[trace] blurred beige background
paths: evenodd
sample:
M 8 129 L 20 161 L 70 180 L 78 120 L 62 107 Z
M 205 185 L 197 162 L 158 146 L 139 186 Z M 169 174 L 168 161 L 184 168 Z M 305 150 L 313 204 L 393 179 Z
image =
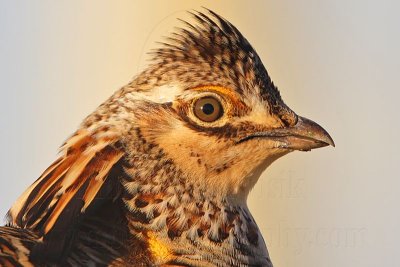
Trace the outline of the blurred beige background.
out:
M 400 192 L 399 153 L 400 122 L 399 118 L 400 22 L 398 1 L 329 0 L 228 1 L 81 1 L 1 1 L 0 6 L 0 69 L 1 93 L 0 118 L 0 214 L 4 215 L 15 199 L 56 157 L 57 148 L 73 132 L 84 117 L 146 65 L 145 52 L 155 46 L 154 42 L 180 24 L 175 18 L 188 18 L 184 10 L 199 9 L 203 6 L 213 9 L 236 25 L 257 50 L 287 104 L 299 114 L 317 121 L 329 131 L 337 144 L 337 148 L 326 148 L 307 153 L 295 152 L 279 160 L 267 170 L 251 194 L 249 205 L 264 235 L 273 261 L 277 267 L 355 267 L 400 266 L 398 251 L 400 236 L 399 196 Z

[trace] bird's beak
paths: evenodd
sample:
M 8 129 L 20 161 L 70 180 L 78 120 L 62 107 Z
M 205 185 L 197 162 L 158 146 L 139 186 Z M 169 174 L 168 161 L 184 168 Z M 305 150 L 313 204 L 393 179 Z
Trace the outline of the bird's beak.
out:
M 294 126 L 283 129 L 280 129 L 280 131 L 284 136 L 283 138 L 286 146 L 290 149 L 305 151 L 330 145 L 336 147 L 333 140 L 326 130 L 316 123 L 306 118 L 299 116 L 297 122 Z
M 335 145 L 333 140 L 330 136 L 326 130 L 316 123 L 304 117 L 298 116 L 297 123 L 293 126 L 283 128 L 279 128 L 263 132 L 256 132 L 241 139 L 236 143 L 241 143 L 252 139 L 259 138 L 265 138 L 272 139 L 278 141 L 277 147 L 285 149 L 305 151 L 330 145 L 334 147 Z

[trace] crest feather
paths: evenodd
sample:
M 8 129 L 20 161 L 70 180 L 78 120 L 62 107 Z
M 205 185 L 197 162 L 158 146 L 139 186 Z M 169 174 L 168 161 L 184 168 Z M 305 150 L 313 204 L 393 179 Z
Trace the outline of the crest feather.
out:
M 152 51 L 153 61 L 164 66 L 170 64 L 170 68 L 175 70 L 181 66 L 185 66 L 184 70 L 191 69 L 192 72 L 201 73 L 207 69 L 203 66 L 207 65 L 211 72 L 227 76 L 234 85 L 234 89 L 240 94 L 247 90 L 252 94 L 258 94 L 260 98 L 268 101 L 276 113 L 280 113 L 281 106 L 286 109 L 281 98 L 279 91 L 272 81 L 258 54 L 248 41 L 235 26 L 221 16 L 210 10 L 206 9 L 206 13 L 194 11 L 190 13 L 194 21 L 194 23 L 182 20 L 184 26 L 175 32 L 163 42 L 159 48 Z

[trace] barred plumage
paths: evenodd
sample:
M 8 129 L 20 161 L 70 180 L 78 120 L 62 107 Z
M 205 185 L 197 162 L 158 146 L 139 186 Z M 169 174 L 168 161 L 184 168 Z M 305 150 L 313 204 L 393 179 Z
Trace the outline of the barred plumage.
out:
M 103 265 L 122 266 L 272 266 L 263 238 L 246 204 L 247 195 L 258 179 L 262 171 L 278 158 L 294 150 L 308 150 L 334 144 L 329 134 L 317 124 L 296 114 L 285 105 L 256 52 L 238 30 L 230 23 L 212 11 L 207 15 L 201 12 L 191 13 L 198 24 L 185 23 L 187 27 L 174 34 L 162 47 L 154 51 L 153 63 L 130 83 L 117 92 L 84 120 L 80 128 L 62 147 L 61 155 L 17 201 L 9 212 L 9 226 L 0 228 L 0 260 L 4 265 L 77 266 Z

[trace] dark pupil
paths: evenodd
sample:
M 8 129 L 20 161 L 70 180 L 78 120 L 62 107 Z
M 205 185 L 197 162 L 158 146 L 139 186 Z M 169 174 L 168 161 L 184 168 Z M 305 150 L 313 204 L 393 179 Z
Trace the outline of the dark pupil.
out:
M 208 103 L 204 105 L 203 104 L 202 111 L 205 113 L 203 114 L 210 115 L 214 112 L 214 106 L 212 104 Z

